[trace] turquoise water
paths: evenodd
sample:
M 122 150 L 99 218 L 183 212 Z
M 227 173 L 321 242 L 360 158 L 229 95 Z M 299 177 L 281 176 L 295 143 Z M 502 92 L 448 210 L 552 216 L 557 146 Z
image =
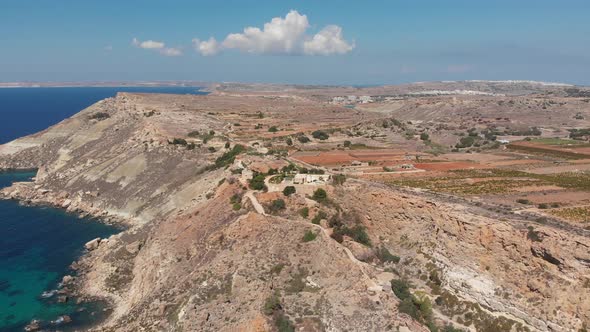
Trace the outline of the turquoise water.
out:
M 88 219 L 83 219 L 54 208 L 35 206 L 23 206 L 12 200 L 0 200 L 0 331 L 21 331 L 24 326 L 33 319 L 39 319 L 45 322 L 50 330 L 59 327 L 49 322 L 57 319 L 60 315 L 67 314 L 74 319 L 69 328 L 80 327 L 93 321 L 91 315 L 97 319 L 102 316 L 97 309 L 97 304 L 75 305 L 72 300 L 65 304 L 56 304 L 56 295 L 46 298 L 41 297 L 42 293 L 56 288 L 63 275 L 69 272 L 67 267 L 83 252 L 83 244 L 96 237 L 107 237 L 117 232 L 116 228 Z M 8 173 L 0 173 L 0 187 L 4 187 L 15 181 L 27 180 L 34 176 L 33 172 L 12 172 Z M 61 331 L 66 326 L 59 326 Z

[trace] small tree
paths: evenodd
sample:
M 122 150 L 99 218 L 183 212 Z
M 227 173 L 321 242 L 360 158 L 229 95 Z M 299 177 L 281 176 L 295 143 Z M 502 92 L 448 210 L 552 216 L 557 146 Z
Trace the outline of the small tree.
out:
M 283 194 L 286 196 L 290 196 L 290 195 L 295 193 L 296 192 L 296 188 L 293 186 L 286 186 L 283 191 Z
M 325 140 L 329 138 L 329 135 L 325 132 L 321 130 L 317 130 L 313 132 L 312 131 L 312 135 L 315 139 L 324 140 Z
M 277 213 L 282 210 L 286 209 L 286 205 L 284 200 L 282 199 L 277 199 L 273 201 L 272 202 L 269 208 L 270 212 L 274 214 Z
M 423 132 L 422 134 L 421 132 L 420 139 L 423 141 L 428 141 L 429 139 L 429 134 L 425 132 Z
M 322 202 L 326 200 L 327 198 L 327 193 L 324 189 L 320 188 L 318 188 L 318 189 L 314 191 L 312 198 L 314 200 L 318 202 Z
M 307 136 L 303 135 L 301 135 L 297 137 L 298 141 L 303 144 L 308 143 L 310 140 Z
M 343 185 L 346 180 L 346 175 L 342 174 L 337 174 L 332 176 L 332 181 L 334 185 Z

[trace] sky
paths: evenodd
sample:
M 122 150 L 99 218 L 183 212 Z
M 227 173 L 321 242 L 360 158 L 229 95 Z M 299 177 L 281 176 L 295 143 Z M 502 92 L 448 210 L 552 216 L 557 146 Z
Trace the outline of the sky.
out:
M 0 82 L 14 81 L 175 80 L 364 85 L 447 80 L 534 80 L 590 85 L 590 0 L 366 0 L 362 1 L 324 0 L 277 1 L 99 0 L 0 0 Z

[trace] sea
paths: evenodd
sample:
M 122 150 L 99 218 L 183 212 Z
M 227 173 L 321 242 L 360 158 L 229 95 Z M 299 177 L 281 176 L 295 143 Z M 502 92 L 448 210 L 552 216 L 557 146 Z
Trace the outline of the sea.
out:
M 59 209 L 43 206 L 29 206 L 13 200 L 0 200 L 0 332 L 21 331 L 32 319 L 40 320 L 44 331 L 58 331 L 79 330 L 97 323 L 109 313 L 101 302 L 77 304 L 74 298 L 65 303 L 58 303 L 56 291 L 63 276 L 74 273 L 69 267 L 84 251 L 84 244 L 97 237 L 105 238 L 122 230 L 89 218 L 82 218 Z M 58 87 L 52 88 L 0 88 L 0 145 L 19 137 L 34 133 L 55 124 L 104 98 L 115 96 L 117 92 L 141 92 L 187 94 L 205 94 L 194 87 Z M 0 172 L 0 188 L 8 186 L 14 182 L 30 180 L 37 173 L 33 170 L 28 171 Z M 68 315 L 72 321 L 68 323 L 62 322 L 63 315 Z

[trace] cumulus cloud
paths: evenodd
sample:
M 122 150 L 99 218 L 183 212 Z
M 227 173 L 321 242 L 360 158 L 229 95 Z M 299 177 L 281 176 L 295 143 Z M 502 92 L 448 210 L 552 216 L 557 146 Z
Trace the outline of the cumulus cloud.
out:
M 152 40 L 140 41 L 136 38 L 132 38 L 132 45 L 139 48 L 152 50 L 156 50 L 161 54 L 167 56 L 179 56 L 183 54 L 182 50 L 178 48 L 171 48 L 166 46 L 164 42 L 154 41 Z
M 307 16 L 292 10 L 284 17 L 276 17 L 264 25 L 262 29 L 255 27 L 247 27 L 240 33 L 230 33 L 221 43 L 212 37 L 208 41 L 193 40 L 193 44 L 197 52 L 205 56 L 215 55 L 224 49 L 236 49 L 245 53 L 260 54 L 310 55 L 321 55 L 344 54 L 349 52 L 355 47 L 354 43 L 347 42 L 343 37 L 341 27 L 334 25 L 327 26 L 315 35 L 307 35 L 306 32 L 310 26 Z
M 205 41 L 201 41 L 198 39 L 193 39 L 193 45 L 196 51 L 200 53 L 201 55 L 206 56 L 210 56 L 218 54 L 221 49 L 221 45 L 212 36 L 209 40 Z

